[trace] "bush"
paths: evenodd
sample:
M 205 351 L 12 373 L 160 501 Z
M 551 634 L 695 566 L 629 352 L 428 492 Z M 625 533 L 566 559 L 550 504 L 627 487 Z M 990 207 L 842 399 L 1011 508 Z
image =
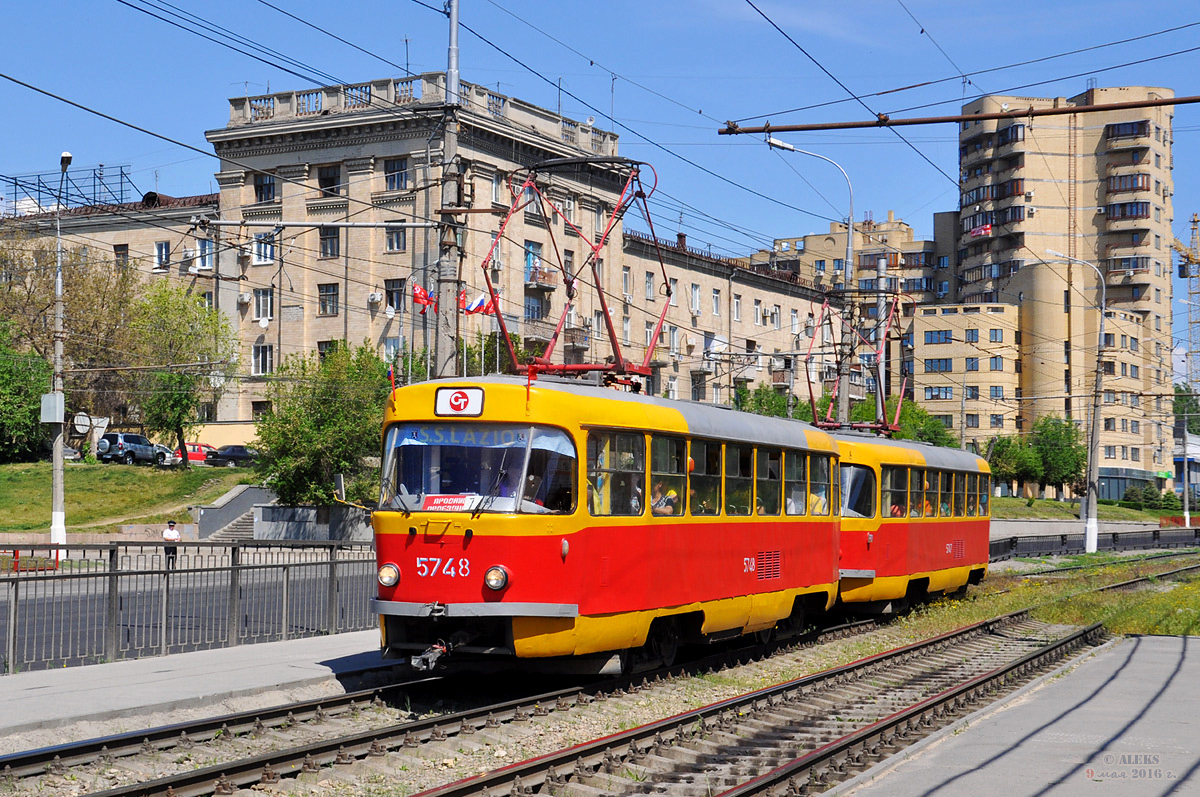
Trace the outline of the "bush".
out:
M 1170 490 L 1164 492 L 1161 504 L 1162 509 L 1170 511 L 1178 511 L 1182 510 L 1182 500 L 1181 495 Z
M 1162 495 L 1158 488 L 1147 484 L 1142 491 L 1143 495 L 1142 502 L 1147 508 L 1157 509 L 1161 507 L 1162 501 Z
M 1128 486 L 1122 498 L 1123 501 L 1141 502 L 1144 494 L 1141 487 L 1135 486 Z
M 1119 501 L 1115 499 L 1097 499 L 1097 505 L 1116 506 L 1119 504 Z
M 1140 502 L 1121 500 L 1123 501 L 1118 502 L 1118 506 L 1139 511 L 1143 510 L 1143 504 Z

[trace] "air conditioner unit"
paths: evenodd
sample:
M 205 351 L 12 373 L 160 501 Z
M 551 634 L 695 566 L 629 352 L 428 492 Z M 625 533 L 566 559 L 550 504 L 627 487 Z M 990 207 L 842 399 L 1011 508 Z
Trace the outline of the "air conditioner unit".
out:
M 1106 207 L 1102 206 L 1096 208 L 1096 213 L 1101 214 L 1105 214 L 1106 212 Z
M 238 305 L 250 305 L 252 298 L 252 294 L 248 292 L 243 292 L 238 294 Z
M 369 303 L 375 305 L 382 303 L 385 295 L 381 292 L 370 292 L 367 298 Z
M 1033 199 L 1034 195 L 1034 190 L 1033 192 L 1032 190 L 1025 193 L 1025 199 L 1026 201 L 1030 201 Z
M 1032 216 L 1036 214 L 1037 208 L 1033 206 L 1029 206 L 1027 209 L 1027 215 Z
M 623 294 L 623 299 L 624 303 L 628 304 L 632 303 L 633 299 L 632 295 L 628 293 Z

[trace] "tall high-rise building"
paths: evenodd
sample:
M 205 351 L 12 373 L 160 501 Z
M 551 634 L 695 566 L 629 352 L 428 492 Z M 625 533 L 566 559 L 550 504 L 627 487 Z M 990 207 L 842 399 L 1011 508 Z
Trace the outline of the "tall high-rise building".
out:
M 1097 356 L 1102 373 L 1101 400 L 1100 497 L 1120 498 L 1129 486 L 1162 485 L 1170 478 L 1170 414 L 1171 366 L 1172 106 L 1023 117 L 1026 109 L 1083 107 L 1173 97 L 1170 89 L 1146 87 L 1094 88 L 1072 98 L 989 96 L 963 106 L 963 115 L 1010 112 L 1012 118 L 962 122 L 960 128 L 960 198 L 957 265 L 951 290 L 937 302 L 968 308 L 981 305 L 1006 323 L 971 327 L 972 341 L 962 340 L 922 317 L 922 334 L 912 336 L 911 362 L 918 400 L 926 391 L 948 402 L 946 412 L 925 406 L 982 449 L 991 436 L 1029 431 L 1039 418 L 1053 414 L 1086 425 L 1095 393 Z M 968 358 L 1012 357 L 994 372 L 967 370 Z M 948 344 L 976 346 L 979 351 L 943 357 Z M 950 382 L 980 404 L 964 409 Z M 990 422 L 976 426 L 957 420 L 983 414 Z M 1100 302 L 1104 301 L 1104 340 L 1099 340 Z M 1004 340 L 973 339 L 994 329 Z M 1006 352 L 988 352 L 999 342 Z

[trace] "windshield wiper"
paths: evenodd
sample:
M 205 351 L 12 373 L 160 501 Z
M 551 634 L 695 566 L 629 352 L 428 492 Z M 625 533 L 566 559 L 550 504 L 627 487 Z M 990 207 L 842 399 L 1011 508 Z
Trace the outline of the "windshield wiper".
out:
M 494 501 L 504 480 L 507 475 L 506 464 L 508 456 L 512 449 L 506 448 L 498 467 L 494 478 L 485 496 L 477 505 L 472 514 L 472 520 L 477 519 L 485 510 L 489 508 Z

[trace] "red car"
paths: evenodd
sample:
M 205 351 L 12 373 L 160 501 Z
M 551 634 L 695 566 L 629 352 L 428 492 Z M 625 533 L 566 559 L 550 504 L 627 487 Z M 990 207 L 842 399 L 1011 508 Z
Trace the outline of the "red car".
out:
M 187 449 L 187 455 L 189 462 L 205 462 L 208 452 L 215 452 L 216 450 L 213 446 L 203 443 L 189 442 L 185 444 Z M 181 451 L 176 450 L 175 455 L 182 457 Z

